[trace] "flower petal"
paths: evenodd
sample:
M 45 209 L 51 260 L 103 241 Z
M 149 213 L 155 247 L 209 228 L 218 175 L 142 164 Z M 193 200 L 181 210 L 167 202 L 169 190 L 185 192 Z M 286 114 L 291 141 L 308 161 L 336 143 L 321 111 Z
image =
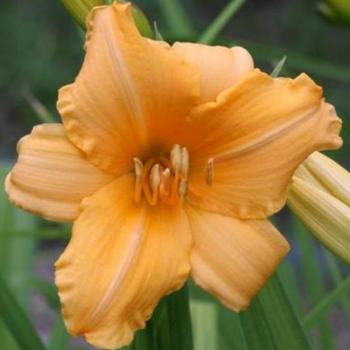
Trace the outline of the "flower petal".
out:
M 231 87 L 254 68 L 254 63 L 252 58 L 248 51 L 241 47 L 237 46 L 230 49 L 222 46 L 213 46 L 191 43 L 180 43 L 178 42 L 173 45 L 174 50 L 184 57 L 190 63 L 198 67 L 201 75 L 201 98 L 202 102 L 214 101 L 221 91 Z
M 187 210 L 194 241 L 194 247 L 192 251 L 191 260 L 192 275 L 196 283 L 219 299 L 223 304 L 235 311 L 239 311 L 245 309 L 253 298 L 262 287 L 275 270 L 281 260 L 289 252 L 289 245 L 285 239 L 268 220 L 241 220 L 195 209 L 188 205 Z
M 267 75 L 256 70 L 238 83 L 234 88 L 220 95 L 216 103 L 208 103 L 198 108 L 192 117 L 199 133 L 203 133 L 202 143 L 197 145 L 197 149 L 192 149 L 192 159 L 189 183 L 190 187 L 188 199 L 194 205 L 203 209 L 246 219 L 264 218 L 278 211 L 285 204 L 288 187 L 295 169 L 315 150 L 341 147 L 342 141 L 338 134 L 341 127 L 341 121 L 337 116 L 333 107 L 322 100 L 322 89 L 303 73 L 295 80 L 283 78 L 274 79 Z M 206 182 L 205 170 L 207 161 L 214 158 L 213 169 L 210 174 L 213 179 L 211 187 Z
M 21 208 L 54 221 L 71 221 L 76 218 L 81 200 L 112 180 L 111 176 L 102 172 L 89 163 L 81 152 L 67 138 L 61 124 L 44 124 L 34 127 L 30 135 L 23 137 L 18 144 L 18 161 L 6 179 L 6 191 L 11 201 Z
M 65 128 L 71 141 L 86 154 L 92 163 L 116 175 L 121 174 L 132 167 L 132 158 L 136 156 L 142 158 L 153 149 L 160 146 L 175 134 L 177 129 L 183 124 L 190 110 L 199 102 L 199 71 L 189 64 L 166 44 L 159 45 L 157 42 L 144 38 L 139 34 L 132 17 L 130 4 L 119 4 L 115 1 L 114 5 L 95 8 L 88 22 L 88 31 L 86 43 L 86 56 L 81 70 L 75 82 L 62 88 L 59 93 L 58 109 L 62 117 Z
M 56 281 L 63 306 L 63 314 L 69 331 L 75 335 L 84 335 L 88 342 L 99 348 L 110 349 L 118 348 L 131 342 L 135 330 L 144 327 L 159 299 L 165 295 L 180 288 L 188 275 L 190 267 L 189 262 L 192 239 L 186 215 L 182 209 L 166 206 L 149 207 L 146 203 L 134 204 L 133 197 L 134 176 L 124 175 L 83 201 L 82 212 L 73 227 L 73 236 L 66 250 L 56 263 Z

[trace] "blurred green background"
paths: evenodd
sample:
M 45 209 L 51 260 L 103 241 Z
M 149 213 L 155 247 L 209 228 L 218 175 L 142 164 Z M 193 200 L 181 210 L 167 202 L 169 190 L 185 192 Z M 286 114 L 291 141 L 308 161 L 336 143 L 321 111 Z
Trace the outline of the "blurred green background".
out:
M 1 182 L 15 158 L 15 148 L 17 140 L 45 118 L 45 113 L 40 117 L 32 107 L 33 100 L 38 99 L 58 121 L 55 105 L 58 88 L 72 81 L 79 69 L 83 56 L 83 33 L 75 24 L 58 0 L 1 0 L 0 5 L 0 166 Z M 304 71 L 325 88 L 326 99 L 335 105 L 344 122 L 342 135 L 346 144 L 341 151 L 329 154 L 350 169 L 350 97 L 350 26 L 325 19 L 317 10 L 318 1 L 308 0 L 248 0 L 214 42 L 230 45 L 239 44 L 246 47 L 253 54 L 257 66 L 269 72 L 284 55 L 288 57 L 282 73 L 289 76 L 294 76 Z M 5 277 L 32 319 L 39 334 L 45 342 L 50 342 L 58 334 L 63 338 L 63 345 L 56 349 L 90 349 L 82 341 L 70 340 L 67 346 L 58 310 L 57 299 L 53 285 L 53 263 L 64 246 L 69 228 L 43 222 L 12 207 L 0 188 L 0 273 Z M 299 223 L 284 210 L 275 220 L 292 242 L 293 251 L 281 267 L 280 275 L 293 305 L 301 322 L 331 292 L 343 288 L 332 301 L 324 314 L 315 321 L 306 321 L 306 328 L 315 349 L 350 349 L 350 299 L 343 285 L 349 273 L 349 269 L 318 245 Z M 179 1 L 186 17 L 176 17 L 167 1 L 161 0 L 135 1 L 144 11 L 150 20 L 156 21 L 159 29 L 165 39 L 196 41 L 228 1 L 191 0 Z M 235 315 L 227 316 L 227 312 L 205 295 L 194 288 L 192 305 L 195 343 L 198 350 L 227 349 L 240 349 L 230 330 L 238 319 Z M 0 348 L 6 350 L 18 349 L 4 325 L 0 324 Z

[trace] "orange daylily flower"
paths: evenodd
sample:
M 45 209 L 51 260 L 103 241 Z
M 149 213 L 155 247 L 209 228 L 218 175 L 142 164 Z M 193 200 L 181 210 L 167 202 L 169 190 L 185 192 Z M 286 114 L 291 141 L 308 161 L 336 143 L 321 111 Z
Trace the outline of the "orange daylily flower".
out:
M 228 48 L 186 43 L 167 44 L 143 38 L 133 22 L 129 3 L 95 8 L 89 18 L 85 58 L 81 71 L 73 84 L 63 87 L 59 93 L 58 109 L 62 118 L 62 124 L 44 124 L 36 127 L 19 142 L 19 159 L 6 180 L 6 190 L 11 200 L 18 206 L 52 220 L 74 222 L 72 238 L 66 250 L 56 263 L 56 281 L 68 330 L 74 335 L 84 335 L 89 342 L 97 347 L 111 349 L 123 346 L 132 340 L 134 331 L 145 326 L 160 298 L 182 287 L 189 275 L 202 287 L 217 297 L 229 308 L 236 311 L 244 309 L 274 271 L 289 249 L 288 243 L 267 219 L 285 205 L 291 179 L 296 168 L 315 150 L 339 148 L 342 142 L 338 135 L 342 124 L 322 98 L 322 89 L 303 73 L 295 79 L 273 78 L 254 68 L 252 59 L 247 51 L 240 47 Z

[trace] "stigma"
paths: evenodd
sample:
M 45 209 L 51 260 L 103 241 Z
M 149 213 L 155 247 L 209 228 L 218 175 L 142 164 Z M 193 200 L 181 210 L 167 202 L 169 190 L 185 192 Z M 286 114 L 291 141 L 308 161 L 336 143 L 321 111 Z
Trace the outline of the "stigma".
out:
M 134 199 L 136 203 L 140 202 L 142 198 L 145 198 L 149 204 L 154 206 L 160 201 L 169 205 L 174 205 L 180 201 L 186 196 L 188 187 L 188 176 L 190 164 L 190 160 L 189 153 L 186 147 L 175 144 L 171 150 L 168 158 L 165 157 L 151 158 L 144 163 L 138 158 L 134 158 L 135 187 L 134 194 Z

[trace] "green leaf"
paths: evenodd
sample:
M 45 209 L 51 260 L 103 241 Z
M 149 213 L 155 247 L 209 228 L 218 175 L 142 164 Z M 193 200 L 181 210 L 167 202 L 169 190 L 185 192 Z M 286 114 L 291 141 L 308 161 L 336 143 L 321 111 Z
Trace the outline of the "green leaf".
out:
M 240 316 L 247 344 L 249 350 L 276 350 L 287 349 L 310 350 L 311 348 L 302 327 L 299 322 L 292 308 L 277 274 L 274 274 L 263 289 L 253 301 L 247 311 L 243 312 Z
M 199 39 L 198 42 L 204 44 L 211 44 L 217 37 L 230 20 L 232 18 L 245 2 L 245 0 L 232 0 L 221 12 L 213 22 L 209 26 L 204 32 Z
M 164 39 L 158 28 L 157 22 L 155 21 L 154 20 L 154 25 L 155 39 L 159 41 L 164 41 Z
M 282 56 L 286 55 L 288 58 L 288 67 L 291 68 L 304 71 L 327 78 L 345 82 L 350 82 L 350 70 L 347 66 L 342 66 L 316 58 L 312 57 L 290 50 L 283 48 L 274 47 L 242 40 L 238 40 L 234 45 L 240 45 L 244 47 L 252 54 L 254 58 L 269 62 L 274 59 L 277 59 Z
M 145 329 L 137 332 L 133 344 L 129 345 L 129 350 L 193 350 L 191 322 L 189 308 L 188 288 L 186 284 L 181 290 L 170 295 L 162 300 L 157 307 L 150 321 L 148 321 Z
M 311 328 L 320 322 L 320 319 L 322 319 L 332 306 L 339 302 L 346 293 L 350 291 L 350 277 L 348 277 L 339 283 L 335 289 L 321 300 L 311 312 L 307 315 L 303 321 L 304 327 L 308 329 Z
M 191 312 L 193 328 L 193 335 L 194 345 L 195 349 L 206 350 L 218 349 L 217 345 L 218 343 L 218 331 L 217 327 L 218 319 L 218 308 L 216 304 L 212 301 L 206 301 L 194 299 L 191 302 Z
M 169 330 L 171 342 L 171 349 L 175 350 L 179 349 L 184 350 L 191 350 L 193 347 L 192 332 L 190 312 L 189 303 L 189 296 L 188 285 L 186 284 L 181 290 L 174 293 L 167 297 L 166 301 L 169 324 Z
M 278 63 L 273 70 L 271 74 L 272 77 L 277 77 L 279 76 L 281 71 L 283 68 L 287 58 L 287 56 L 283 56 L 283 57 Z
M 305 228 L 295 216 L 294 218 L 293 225 L 296 241 L 296 245 L 298 245 L 301 251 L 301 255 L 300 259 L 302 268 L 300 273 L 303 278 L 306 287 L 308 291 L 308 295 L 313 305 L 317 303 L 325 297 L 326 293 L 325 282 L 319 272 L 319 266 L 312 236 Z M 333 342 L 332 331 L 328 320 L 325 317 L 319 322 L 321 347 L 319 348 L 326 350 L 334 348 Z
M 170 30 L 176 32 L 180 36 L 184 36 L 193 35 L 194 31 L 192 26 L 191 21 L 187 16 L 186 12 L 178 0 L 158 0 L 159 7 L 160 7 L 164 17 L 167 23 L 170 28 Z
M 154 38 L 155 35 L 149 21 L 141 9 L 135 4 L 133 4 L 132 7 L 132 13 L 137 27 L 140 33 L 144 36 L 150 38 Z
M 218 309 L 219 313 L 217 327 L 219 335 L 218 340 L 218 345 L 217 349 L 224 350 L 249 350 L 247 345 L 239 315 L 233 312 L 221 305 L 218 305 Z
M 87 16 L 94 6 L 104 5 L 104 0 L 61 0 L 62 3 L 66 9 L 72 16 L 74 18 L 81 28 L 85 29 L 86 24 L 85 26 Z
M 14 238 L 10 240 L 2 241 L 0 245 L 0 272 L 6 279 L 21 307 L 25 310 L 29 309 L 30 296 L 28 292 L 27 281 L 30 274 L 32 274 L 32 269 L 36 248 L 36 244 L 35 240 L 29 239 L 20 239 Z M 0 186 L 0 235 L 9 228 L 16 230 L 29 229 L 34 230 L 37 226 L 37 218 L 18 209 L 9 202 L 3 186 Z M 18 350 L 19 348 L 14 337 L 9 331 L 6 325 L 0 318 L 0 341 L 1 349 L 12 350 Z M 8 164 L 0 164 L 0 181 L 3 185 L 6 176 L 10 168 Z
M 342 281 L 343 280 L 341 272 L 339 267 L 337 258 L 330 252 L 328 250 L 324 249 L 323 250 L 326 258 L 329 271 L 334 284 L 337 288 Z M 347 296 L 343 296 L 340 300 L 341 309 L 345 315 L 347 322 L 349 328 L 350 326 L 350 301 L 348 297 Z
M 0 316 L 12 334 L 15 340 L 22 350 L 26 350 L 30 349 L 41 350 L 45 350 L 45 346 L 44 346 L 31 323 L 23 310 L 20 306 L 12 292 L 5 281 L 1 275 L 0 278 Z
M 42 239 L 49 240 L 64 239 L 66 240 L 70 238 L 71 234 L 68 229 L 51 229 L 37 228 L 33 229 L 12 227 L 10 228 L 6 227 L 0 231 L 0 239 L 12 239 L 16 238 L 23 239 L 21 238 L 30 239 Z
M 69 336 L 67 332 L 66 331 L 65 325 L 61 316 L 60 314 L 57 319 L 50 337 L 48 344 L 48 350 L 64 350 L 68 349 L 68 344 Z
M 60 308 L 60 302 L 58 296 L 58 292 L 56 286 L 45 280 L 40 278 L 35 278 L 28 281 L 28 285 L 32 287 L 35 290 L 42 295 L 48 304 L 54 309 L 59 310 Z

